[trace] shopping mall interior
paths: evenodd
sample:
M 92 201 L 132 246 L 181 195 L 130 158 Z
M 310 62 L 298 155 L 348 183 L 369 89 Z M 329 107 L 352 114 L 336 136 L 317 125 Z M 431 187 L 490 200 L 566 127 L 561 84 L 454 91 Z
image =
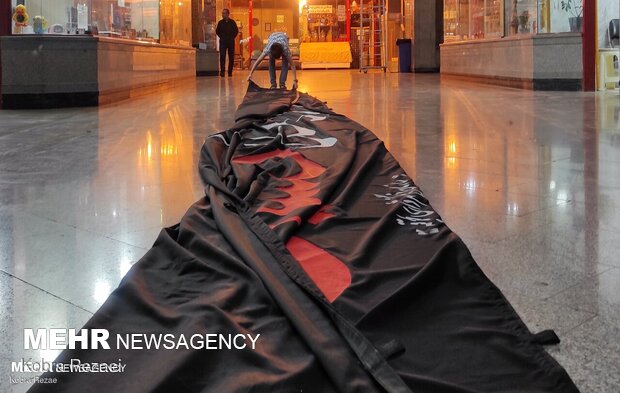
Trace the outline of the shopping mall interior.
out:
M 24 328 L 80 328 L 93 316 L 131 268 L 150 249 L 161 230 L 179 223 L 190 206 L 206 194 L 197 168 L 205 138 L 234 126 L 235 112 L 246 94 L 249 68 L 274 30 L 288 33 L 298 70 L 299 90 L 325 101 L 332 110 L 359 123 L 379 137 L 449 228 L 461 238 L 485 274 L 498 287 L 531 331 L 554 329 L 562 343 L 546 348 L 583 392 L 617 392 L 620 388 L 620 100 L 618 81 L 617 0 L 584 0 L 566 11 L 565 2 L 542 0 L 446 0 L 441 3 L 416 1 L 271 0 L 193 1 L 119 1 L 61 2 L 0 0 L 9 11 L 0 40 L 2 110 L 0 114 L 0 328 L 2 336 L 0 378 L 1 391 L 24 392 L 31 384 L 9 384 L 12 360 L 54 358 L 61 350 L 26 350 L 21 339 Z M 239 27 L 233 77 L 219 77 L 215 26 L 226 6 Z M 16 23 L 15 10 L 21 4 L 27 6 L 30 22 Z M 252 79 L 260 86 L 269 87 L 268 71 L 259 69 Z M 397 39 L 410 39 L 409 53 L 395 43 Z M 566 15 L 579 9 L 579 27 Z

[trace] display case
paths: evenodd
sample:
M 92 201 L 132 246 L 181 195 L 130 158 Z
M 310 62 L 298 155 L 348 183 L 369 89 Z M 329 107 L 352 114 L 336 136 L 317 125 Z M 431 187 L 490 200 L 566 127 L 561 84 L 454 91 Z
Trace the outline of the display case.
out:
M 192 2 L 192 32 L 193 46 L 199 50 L 196 53 L 196 76 L 217 76 L 219 73 L 219 56 L 217 52 L 216 23 L 216 0 L 196 0 Z M 244 27 L 238 22 L 240 33 Z M 238 37 L 237 44 L 243 37 Z M 242 52 L 239 50 L 235 50 L 237 54 Z
M 193 45 L 203 50 L 216 51 L 216 4 L 214 0 L 200 0 L 192 2 L 193 9 L 192 14 L 193 41 Z
M 458 25 L 459 21 L 458 14 L 458 0 L 444 0 L 444 8 L 443 12 L 444 24 L 444 42 L 448 42 L 453 41 L 458 39 Z
M 191 33 L 184 26 L 190 25 L 191 15 L 191 1 L 152 0 L 12 0 L 12 34 L 92 35 L 186 46 L 191 45 Z
M 531 34 L 550 33 L 579 32 L 582 18 L 582 0 L 573 0 L 554 3 L 550 0 L 444 0 L 444 42 L 462 41 L 476 39 L 531 35 Z
M 0 37 L 2 49 L 2 105 L 6 108 L 37 108 L 100 105 L 114 102 L 173 86 L 196 76 L 196 51 L 191 45 L 191 2 L 184 0 L 77 0 L 11 0 L 11 34 Z
M 503 17 L 501 7 L 501 0 L 486 0 L 484 4 L 484 27 L 485 37 L 490 38 L 496 37 L 500 37 L 502 32 L 502 27 Z

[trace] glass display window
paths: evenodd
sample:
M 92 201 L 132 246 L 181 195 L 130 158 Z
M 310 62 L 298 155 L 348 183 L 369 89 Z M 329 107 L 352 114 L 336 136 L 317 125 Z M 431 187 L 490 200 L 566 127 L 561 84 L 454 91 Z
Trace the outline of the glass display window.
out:
M 470 25 L 469 38 L 485 38 L 485 0 L 470 0 L 471 7 L 470 10 Z
M 500 37 L 502 33 L 502 23 L 501 0 L 444 0 L 444 42 L 489 38 Z
M 48 34 L 48 33 L 61 34 L 78 33 L 78 13 L 77 2 L 72 0 L 59 0 L 54 2 L 42 0 L 12 0 L 12 34 Z M 84 8 L 80 6 L 80 22 L 84 22 Z M 86 13 L 87 21 L 86 26 L 81 26 L 85 32 L 88 28 L 88 16 Z
M 552 23 L 550 19 L 551 12 L 549 6 L 551 0 L 444 0 L 444 14 L 445 42 L 491 38 L 499 38 L 505 36 L 511 36 L 535 34 L 545 32 L 551 32 Z
M 528 34 L 533 34 L 537 33 L 539 29 L 538 18 L 538 2 L 535 0 L 510 0 L 505 3 L 510 5 L 506 13 L 508 22 L 506 29 L 506 35 L 510 36 Z
M 191 4 L 190 0 L 161 0 L 157 1 L 142 1 L 148 3 L 159 6 L 159 11 L 160 37 L 159 42 L 163 44 L 186 46 L 191 46 L 192 36 L 191 24 L 192 26 Z
M 444 0 L 444 41 L 448 42 L 453 41 L 460 39 L 458 35 L 458 27 L 459 23 L 458 12 L 458 0 Z
M 72 0 L 12 0 L 12 34 L 52 34 L 59 35 L 86 34 L 179 45 L 191 45 L 191 1 L 186 0 Z
M 484 9 L 484 29 L 485 37 L 491 38 L 496 37 L 500 37 L 502 34 L 502 27 L 503 17 L 501 4 L 501 0 L 486 0 L 483 5 Z
M 415 3 L 414 0 L 403 0 L 403 25 L 405 32 L 404 38 L 414 38 L 414 7 Z
M 542 0 L 444 0 L 444 42 L 500 37 L 505 36 L 517 36 L 533 34 L 548 33 L 577 32 L 581 31 L 582 17 L 582 0 L 564 0 L 560 1 Z
M 192 2 L 193 11 L 192 11 L 193 45 L 201 49 L 210 50 L 216 50 L 216 4 L 215 0 L 199 0 Z

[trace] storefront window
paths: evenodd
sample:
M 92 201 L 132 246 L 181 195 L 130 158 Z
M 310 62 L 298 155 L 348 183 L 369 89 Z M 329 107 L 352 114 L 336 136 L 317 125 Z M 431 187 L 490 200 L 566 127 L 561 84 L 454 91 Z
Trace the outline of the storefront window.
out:
M 403 23 L 405 31 L 405 38 L 413 38 L 414 34 L 414 0 L 404 0 L 404 8 L 403 13 L 404 19 Z
M 504 36 L 514 36 L 544 33 L 577 32 L 581 31 L 582 11 L 582 0 L 560 0 L 556 1 L 548 0 L 444 0 L 444 26 L 445 42 L 497 37 Z
M 499 37 L 502 31 L 501 8 L 501 0 L 444 0 L 444 29 L 445 33 L 444 42 L 454 41 Z
M 185 0 L 81 0 L 12 0 L 13 21 L 12 28 L 13 34 L 54 34 L 59 35 L 86 34 L 180 45 L 191 45 L 191 0 Z
M 511 0 L 506 2 L 507 11 L 506 12 L 508 22 L 506 28 L 506 35 L 511 36 L 523 34 L 533 34 L 538 32 L 538 12 L 536 0 Z
M 290 48 L 294 57 L 299 55 L 301 42 L 325 42 L 348 41 L 347 20 L 349 16 L 349 8 L 346 0 L 214 0 L 216 7 L 216 15 L 218 22 L 221 18 L 222 8 L 228 8 L 230 12 L 230 17 L 235 20 L 239 28 L 239 35 L 236 39 L 240 46 L 234 50 L 239 54 L 241 60 L 245 65 L 248 59 L 257 57 L 262 52 L 269 37 L 273 32 L 282 32 L 288 35 Z
M 464 0 L 456 0 L 457 8 L 457 38 L 464 39 L 469 39 L 470 37 L 469 33 L 470 29 L 470 6 L 468 1 Z
M 306 26 L 300 29 L 300 40 L 303 42 L 322 42 L 347 41 L 346 22 L 346 6 L 344 0 L 302 0 L 300 3 L 300 26 Z
M 444 0 L 444 26 L 445 42 L 497 37 L 504 36 L 514 36 L 544 33 L 581 32 L 582 14 L 582 0 L 560 0 L 556 1 L 548 0 Z
M 80 28 L 84 31 L 88 30 L 90 19 L 89 10 L 92 9 L 90 1 L 85 4 L 80 4 L 76 1 L 70 0 L 59 0 L 55 1 L 37 0 L 12 0 L 12 9 L 13 13 L 12 20 L 12 30 L 13 34 L 45 34 L 49 33 L 60 34 L 74 34 L 78 33 L 78 23 Z
M 497 37 L 501 36 L 502 28 L 501 5 L 501 0 L 486 0 L 484 6 L 484 18 L 485 28 L 484 30 L 487 37 Z
M 484 28 L 485 10 L 485 5 L 484 7 L 485 0 L 470 0 L 471 8 L 471 21 L 469 35 L 470 38 L 484 38 L 485 34 Z
M 458 0 L 444 0 L 444 41 L 448 42 L 456 40 L 457 35 L 458 19 Z
M 193 41 L 192 44 L 200 49 L 207 50 L 216 50 L 216 6 L 215 0 L 200 0 L 192 2 L 192 27 L 193 31 L 192 36 Z
M 538 33 L 551 33 L 550 18 L 550 0 L 538 0 L 538 16 L 539 24 Z
M 148 1 L 148 3 L 159 3 L 160 21 L 160 43 L 166 44 L 186 46 L 190 46 L 192 41 L 191 20 L 191 0 L 160 0 L 158 1 Z

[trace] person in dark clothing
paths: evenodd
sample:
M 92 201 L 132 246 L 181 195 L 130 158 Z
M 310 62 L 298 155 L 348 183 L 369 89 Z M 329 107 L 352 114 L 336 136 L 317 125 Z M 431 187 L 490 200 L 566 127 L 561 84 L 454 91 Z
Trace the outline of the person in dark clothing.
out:
M 225 68 L 226 52 L 228 52 L 228 76 L 232 76 L 232 72 L 234 63 L 234 52 L 235 38 L 238 34 L 238 28 L 236 22 L 229 17 L 230 13 L 228 9 L 223 9 L 222 14 L 223 19 L 218 22 L 216 29 L 216 33 L 220 40 L 220 46 L 219 50 L 220 56 L 220 76 L 223 77 L 225 73 Z

